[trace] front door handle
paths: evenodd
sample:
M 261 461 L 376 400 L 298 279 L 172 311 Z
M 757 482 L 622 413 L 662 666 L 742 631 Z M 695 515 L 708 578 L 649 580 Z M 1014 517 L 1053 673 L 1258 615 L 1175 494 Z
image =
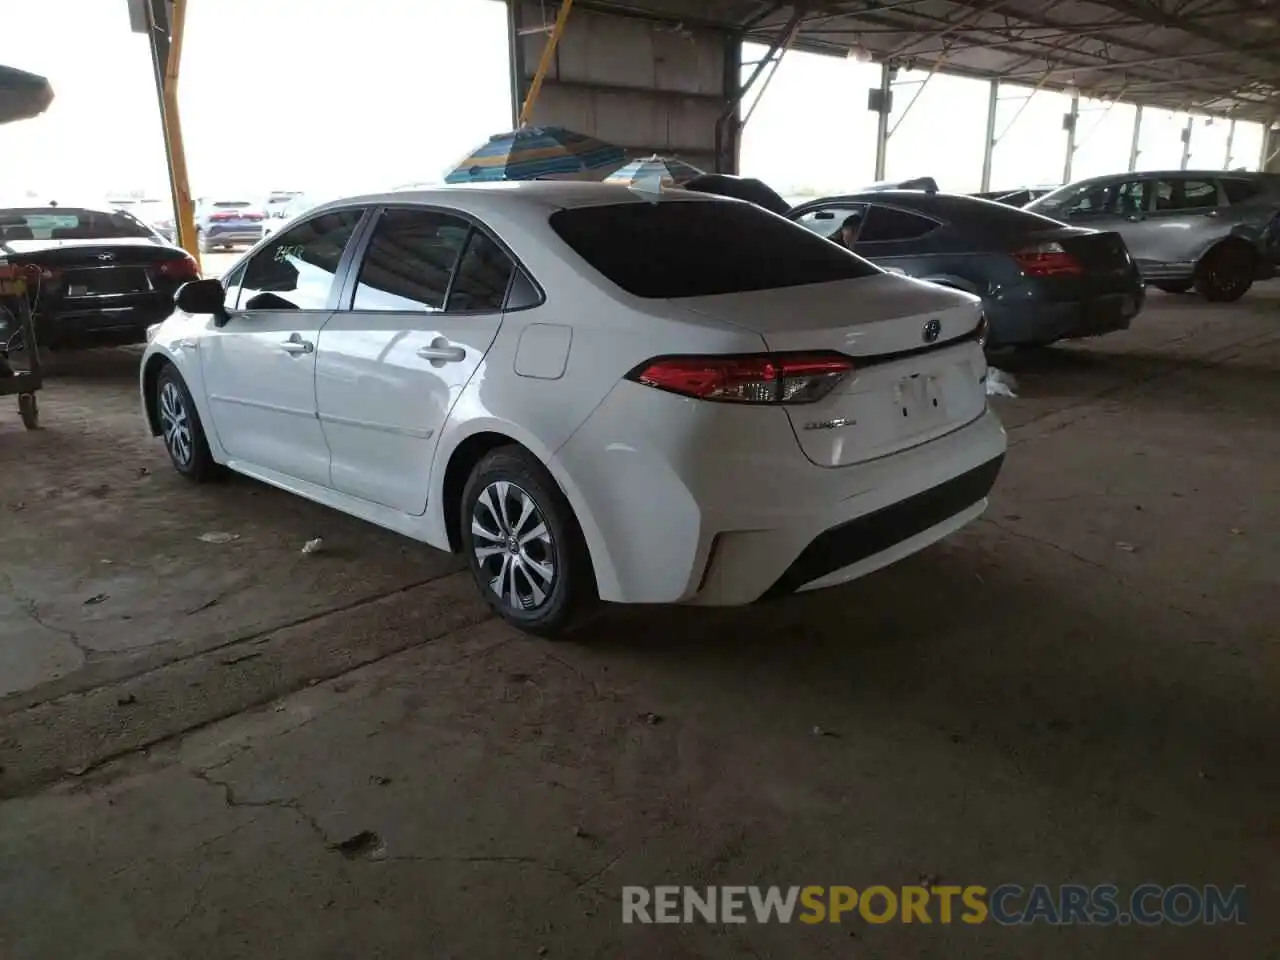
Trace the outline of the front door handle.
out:
M 280 347 L 287 353 L 294 355 L 299 355 L 314 353 L 314 343 L 302 339 L 299 333 L 294 333 L 286 340 L 281 342 Z
M 464 347 L 452 344 L 445 337 L 436 337 L 429 346 L 425 346 L 417 350 L 418 357 L 431 361 L 435 365 L 446 363 L 463 361 L 467 355 Z

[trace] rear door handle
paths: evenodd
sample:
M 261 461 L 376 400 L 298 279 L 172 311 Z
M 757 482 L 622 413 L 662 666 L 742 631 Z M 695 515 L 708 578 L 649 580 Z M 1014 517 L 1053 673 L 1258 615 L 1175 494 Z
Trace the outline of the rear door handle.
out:
M 311 354 L 314 350 L 314 343 L 303 340 L 299 333 L 294 333 L 286 340 L 281 342 L 280 347 L 287 353 L 295 355 Z
M 417 355 L 421 358 L 428 360 L 435 364 L 439 364 L 464 361 L 467 352 L 464 347 L 452 344 L 445 337 L 436 337 L 429 346 L 425 346 L 417 350 Z

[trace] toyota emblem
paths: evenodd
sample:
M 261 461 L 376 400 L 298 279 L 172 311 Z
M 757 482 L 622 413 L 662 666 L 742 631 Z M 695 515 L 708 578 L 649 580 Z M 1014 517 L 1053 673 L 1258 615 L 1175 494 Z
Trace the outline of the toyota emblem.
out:
M 96 256 L 99 261 L 111 261 L 115 259 L 115 255 L 111 253 L 102 253 Z
M 931 318 L 923 324 L 922 334 L 922 338 L 925 343 L 933 343 L 938 340 L 941 333 L 941 322 L 936 318 Z

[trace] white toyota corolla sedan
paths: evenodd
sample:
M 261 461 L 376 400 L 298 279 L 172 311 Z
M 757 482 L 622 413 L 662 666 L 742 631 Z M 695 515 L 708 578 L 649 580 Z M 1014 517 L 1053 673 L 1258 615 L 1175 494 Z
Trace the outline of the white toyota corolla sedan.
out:
M 653 195 L 596 183 L 526 182 L 358 197 L 319 206 L 247 253 L 225 277 L 187 283 L 173 315 L 152 332 L 140 374 L 146 418 L 181 474 L 198 482 L 222 466 L 466 557 L 478 585 L 499 614 L 522 629 L 545 634 L 562 629 L 583 602 L 734 604 L 846 582 L 922 549 L 981 515 L 1005 454 L 1006 434 L 985 400 L 984 321 L 977 298 L 884 272 L 825 239 L 745 202 L 671 190 Z

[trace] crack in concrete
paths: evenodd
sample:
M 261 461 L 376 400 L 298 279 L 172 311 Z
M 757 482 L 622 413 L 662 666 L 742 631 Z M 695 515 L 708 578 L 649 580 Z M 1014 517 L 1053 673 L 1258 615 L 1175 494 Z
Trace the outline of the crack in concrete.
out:
M 293 812 L 329 849 L 333 846 L 326 833 L 315 817 L 305 810 L 297 798 L 274 798 L 262 800 L 243 799 L 236 796 L 235 789 L 231 783 L 211 777 L 206 770 L 191 770 L 190 774 L 193 778 L 211 787 L 221 790 L 224 804 L 227 808 L 236 809 L 246 808 L 253 809 L 279 809 Z
M 1116 569 L 1082 555 L 1062 545 L 1035 535 L 1015 530 L 989 518 L 981 518 L 979 522 L 991 525 L 1013 537 L 1049 548 L 1093 568 L 1107 573 L 1135 596 L 1153 605 L 1182 615 L 1194 620 L 1203 621 L 1203 616 L 1195 612 L 1154 597 L 1135 586 Z
M 20 593 L 16 588 L 9 574 L 0 570 L 0 578 L 3 582 L 5 589 L 13 598 L 17 605 L 31 621 L 44 629 L 62 636 L 88 661 L 96 656 L 96 652 L 84 644 L 77 632 L 46 622 L 41 615 L 37 601 Z

